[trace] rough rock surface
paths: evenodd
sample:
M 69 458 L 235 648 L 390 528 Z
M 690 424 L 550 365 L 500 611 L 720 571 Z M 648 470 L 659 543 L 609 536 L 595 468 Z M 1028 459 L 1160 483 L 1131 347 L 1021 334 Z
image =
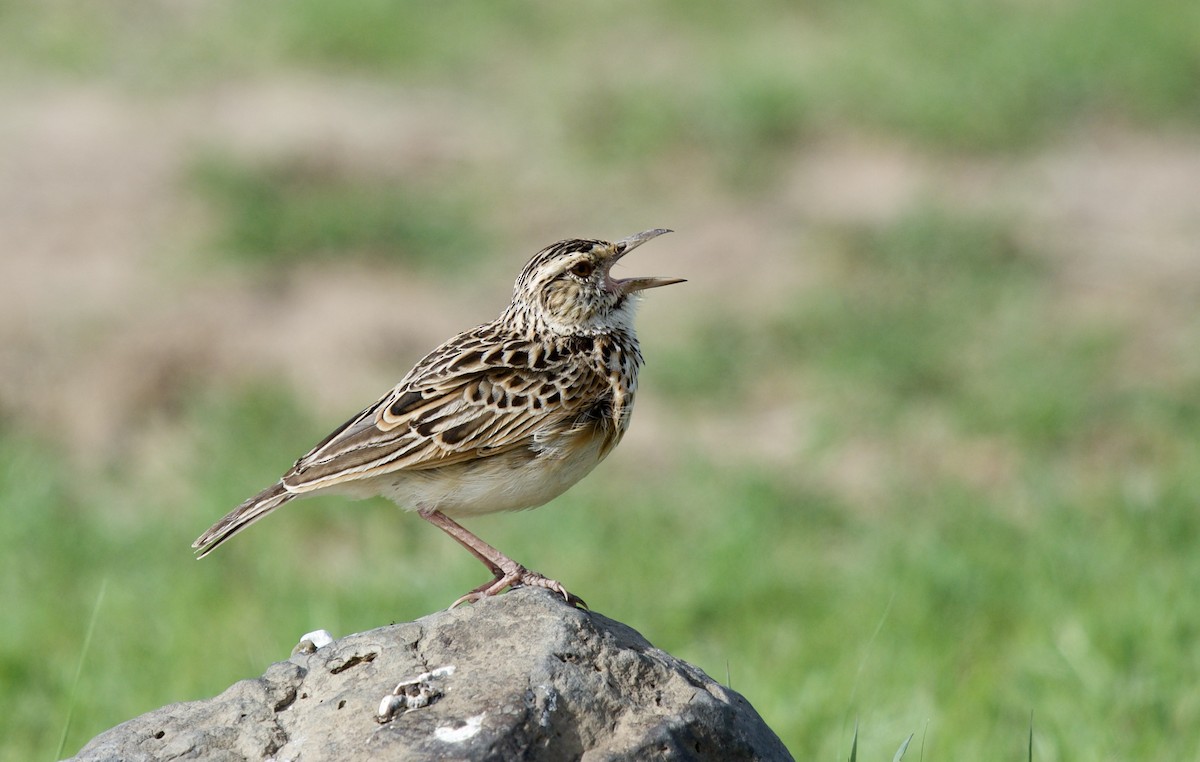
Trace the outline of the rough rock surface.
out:
M 353 635 L 271 666 L 262 677 L 240 681 L 215 698 L 171 705 L 138 717 L 97 736 L 78 753 L 77 760 L 348 760 L 352 759 L 591 760 L 784 760 L 792 757 L 746 700 L 693 667 L 650 645 L 638 632 L 601 615 L 573 609 L 547 591 L 520 589 L 473 605 Z

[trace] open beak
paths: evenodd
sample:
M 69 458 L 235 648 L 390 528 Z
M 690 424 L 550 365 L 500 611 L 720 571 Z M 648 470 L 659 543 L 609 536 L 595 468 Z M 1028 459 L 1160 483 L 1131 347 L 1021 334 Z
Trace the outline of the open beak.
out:
M 609 286 L 612 290 L 621 294 L 627 294 L 652 288 L 685 282 L 685 279 L 675 278 L 649 277 L 641 277 L 622 279 L 615 279 L 609 275 L 608 280 Z M 615 254 L 608 261 L 609 267 L 635 248 L 652 239 L 673 231 L 666 229 L 653 229 L 634 234 L 614 243 Z

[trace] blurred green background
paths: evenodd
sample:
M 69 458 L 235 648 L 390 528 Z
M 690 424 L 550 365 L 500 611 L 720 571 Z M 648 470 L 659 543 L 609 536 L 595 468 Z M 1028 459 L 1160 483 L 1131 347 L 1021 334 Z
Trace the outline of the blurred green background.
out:
M 640 322 L 647 363 L 632 432 L 606 464 L 549 508 L 470 522 L 483 537 L 747 696 L 799 759 L 845 759 L 857 720 L 860 759 L 887 759 L 911 732 L 910 759 L 1023 759 L 1032 714 L 1035 759 L 1186 759 L 1200 755 L 1200 351 L 1200 5 L 1193 0 L 1016 2 L 866 0 L 860 2 L 415 4 L 372 0 L 264 2 L 0 1 L 0 758 L 49 759 L 116 723 L 169 702 L 206 697 L 284 657 L 303 632 L 325 627 L 338 636 L 439 610 L 486 576 L 476 561 L 431 527 L 383 502 L 321 498 L 294 504 L 198 564 L 187 546 L 211 522 L 273 479 L 320 436 L 388 388 L 430 347 L 498 313 L 526 256 L 563 236 L 617 237 L 660 225 L 679 231 L 640 250 L 628 273 L 684 276 L 689 284 L 649 294 Z

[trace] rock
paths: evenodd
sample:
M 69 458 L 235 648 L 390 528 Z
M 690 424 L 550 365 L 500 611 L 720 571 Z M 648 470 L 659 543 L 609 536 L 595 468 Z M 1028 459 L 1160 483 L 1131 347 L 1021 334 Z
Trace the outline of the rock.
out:
M 441 760 L 445 759 L 604 760 L 789 760 L 792 756 L 742 696 L 712 680 L 700 670 L 656 648 L 631 628 L 598 614 L 573 609 L 548 591 L 523 588 L 475 604 L 343 638 L 320 648 L 310 635 L 289 660 L 274 664 L 259 678 L 240 681 L 215 698 L 170 705 L 129 721 L 93 738 L 74 759 L 86 761 L 203 759 L 208 760 Z

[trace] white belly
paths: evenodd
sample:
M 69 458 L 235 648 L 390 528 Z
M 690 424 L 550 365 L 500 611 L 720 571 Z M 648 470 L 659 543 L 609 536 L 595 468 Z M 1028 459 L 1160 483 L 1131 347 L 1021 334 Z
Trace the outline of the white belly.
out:
M 530 458 L 528 452 L 508 453 L 441 468 L 418 470 L 404 470 L 338 486 L 337 491 L 363 497 L 377 495 L 387 497 L 406 510 L 438 510 L 454 518 L 538 507 L 560 495 L 588 474 L 605 456 L 603 437 L 590 437 L 570 448 L 547 451 L 535 458 Z

